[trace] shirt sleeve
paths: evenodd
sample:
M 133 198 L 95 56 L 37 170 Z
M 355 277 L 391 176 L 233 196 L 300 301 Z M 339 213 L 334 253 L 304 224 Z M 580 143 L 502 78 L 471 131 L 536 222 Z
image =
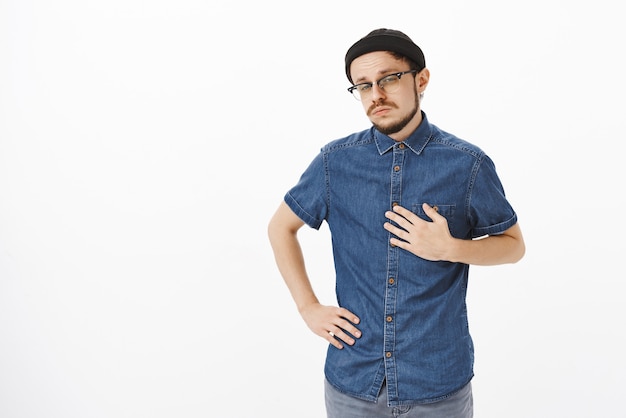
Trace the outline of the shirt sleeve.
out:
M 310 164 L 301 176 L 297 184 L 287 192 L 284 198 L 285 202 L 297 216 L 312 228 L 319 229 L 328 212 L 327 183 L 324 154 L 321 151 Z
M 472 236 L 474 238 L 486 235 L 495 235 L 503 233 L 517 222 L 517 215 L 507 199 L 505 195 L 504 189 L 498 176 L 493 162 L 486 154 L 479 164 L 470 194 L 469 215 L 470 221 L 472 225 Z

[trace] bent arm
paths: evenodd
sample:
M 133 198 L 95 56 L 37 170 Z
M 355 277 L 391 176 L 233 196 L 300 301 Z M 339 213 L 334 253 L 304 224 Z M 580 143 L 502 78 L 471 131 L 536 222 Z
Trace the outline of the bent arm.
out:
M 285 202 L 281 202 L 277 210 L 268 225 L 268 235 L 273 251 L 277 266 L 300 312 L 307 306 L 319 302 L 312 288 L 306 269 L 303 254 L 297 236 L 297 232 L 305 223 L 289 208 Z
M 384 223 L 384 228 L 396 235 L 390 239 L 391 244 L 398 246 L 422 258 L 432 261 L 446 261 L 485 266 L 519 262 L 525 252 L 525 246 L 520 227 L 517 223 L 502 233 L 472 240 L 462 239 L 452 237 L 448 225 L 447 220 L 434 209 L 427 204 L 421 205 L 426 215 L 433 221 L 431 222 L 425 221 L 404 207 L 398 205 L 386 213 L 387 218 L 397 223 L 398 227 L 389 222 Z
M 468 264 L 488 266 L 511 263 L 515 263 L 521 259 L 525 253 L 525 245 L 520 227 L 517 223 L 501 234 L 497 235 L 492 235 L 477 239 L 471 240 L 454 239 L 450 249 L 449 260 Z
M 279 207 L 272 218 L 268 226 L 268 234 L 278 268 L 289 290 L 301 316 L 311 330 L 337 348 L 342 350 L 344 342 L 350 345 L 355 344 L 355 339 L 360 338 L 361 332 L 355 325 L 360 322 L 360 318 L 350 311 L 341 307 L 321 305 L 314 292 L 306 270 L 302 249 L 297 238 L 297 232 L 305 223 L 282 201 Z

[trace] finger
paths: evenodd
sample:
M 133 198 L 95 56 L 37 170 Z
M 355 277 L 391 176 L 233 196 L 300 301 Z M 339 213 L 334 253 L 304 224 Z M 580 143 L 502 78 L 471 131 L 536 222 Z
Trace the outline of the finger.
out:
M 437 209 L 433 207 L 426 203 L 423 203 L 422 207 L 425 213 L 430 219 L 434 221 L 434 220 L 444 218 L 439 214 Z
M 334 345 L 335 342 L 341 341 L 349 345 L 354 345 L 357 338 L 360 338 L 361 332 L 355 327 L 346 321 L 346 325 L 342 326 L 338 326 L 329 331 L 328 332 L 328 336 L 336 341 L 328 340 Z
M 413 224 L 410 220 L 406 219 L 403 215 L 397 214 L 391 211 L 386 211 L 385 215 L 390 221 L 394 222 L 400 227 L 404 230 L 408 230 Z M 393 226 L 397 226 L 395 225 L 390 225 Z
M 392 246 L 401 248 L 407 250 L 409 250 L 411 243 L 407 241 L 400 239 L 395 238 L 391 237 L 389 242 Z
M 333 321 L 335 326 L 328 330 L 328 334 L 333 341 L 331 341 L 332 344 L 339 348 L 338 343 L 340 344 L 338 340 L 342 341 L 349 345 L 353 345 L 355 342 L 355 338 L 361 338 L 361 331 L 354 325 L 360 323 L 360 318 L 347 309 L 343 308 L 338 308 L 337 314 L 338 314 L 337 320 Z
M 338 339 L 351 346 L 355 344 L 356 339 L 344 331 L 340 329 L 334 335 L 335 338 Z
M 354 324 L 356 324 L 360 323 L 360 318 L 349 310 L 345 308 L 339 308 L 338 316 L 345 319 L 345 320 L 349 321 Z
M 401 205 L 395 205 L 393 208 L 393 212 L 397 213 L 401 215 L 408 220 L 410 220 L 413 218 L 415 218 L 415 214 Z
M 338 324 L 338 329 L 336 332 L 336 336 L 340 336 L 341 339 L 348 342 L 346 339 L 341 337 L 342 333 L 349 337 L 360 338 L 361 334 L 360 330 L 350 322 L 345 320 Z
M 385 229 L 393 235 L 397 237 L 402 240 L 407 240 L 409 236 L 409 232 L 401 228 L 395 226 L 387 222 L 383 225 Z
M 396 213 L 396 215 L 393 219 L 397 224 L 407 229 L 412 225 L 426 222 L 414 213 L 411 211 L 399 205 L 393 206 L 393 211 L 389 211 L 391 214 Z
M 343 346 L 338 338 L 336 338 L 336 334 L 332 331 L 328 331 L 326 335 L 324 337 L 329 343 L 338 349 L 343 349 Z

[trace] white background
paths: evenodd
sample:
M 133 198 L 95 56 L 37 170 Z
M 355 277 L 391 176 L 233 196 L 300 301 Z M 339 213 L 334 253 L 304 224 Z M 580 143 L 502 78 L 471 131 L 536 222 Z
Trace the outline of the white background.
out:
M 624 31 L 619 1 L 440 2 L 319 1 L 310 3 L 280 1 L 0 0 L 0 404 L 2 418 L 316 417 L 323 417 L 322 368 L 326 344 L 306 328 L 277 272 L 266 236 L 266 224 L 285 193 L 324 143 L 369 126 L 360 106 L 347 92 L 342 60 L 349 45 L 373 29 L 387 27 L 404 31 L 423 48 L 432 76 L 423 107 L 432 123 L 482 147 L 494 160 L 525 235 L 528 255 L 516 265 L 472 268 L 468 299 L 470 326 L 476 345 L 475 409 L 477 418 L 526 417 L 624 417 L 623 396 L 626 389 L 624 273 L 624 110 Z M 302 230 L 301 237 L 315 288 L 325 303 L 333 303 L 333 273 L 328 230 Z

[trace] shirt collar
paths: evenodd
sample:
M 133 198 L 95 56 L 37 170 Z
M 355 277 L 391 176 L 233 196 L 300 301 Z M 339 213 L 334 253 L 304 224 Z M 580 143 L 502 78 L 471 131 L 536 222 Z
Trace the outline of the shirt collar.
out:
M 431 137 L 431 128 L 426 115 L 422 110 L 422 121 L 418 127 L 408 138 L 401 142 L 405 144 L 408 148 L 418 155 L 423 151 Z M 393 148 L 393 147 L 399 143 L 386 135 L 380 132 L 376 129 L 372 127 L 372 132 L 380 155 L 384 154 Z

